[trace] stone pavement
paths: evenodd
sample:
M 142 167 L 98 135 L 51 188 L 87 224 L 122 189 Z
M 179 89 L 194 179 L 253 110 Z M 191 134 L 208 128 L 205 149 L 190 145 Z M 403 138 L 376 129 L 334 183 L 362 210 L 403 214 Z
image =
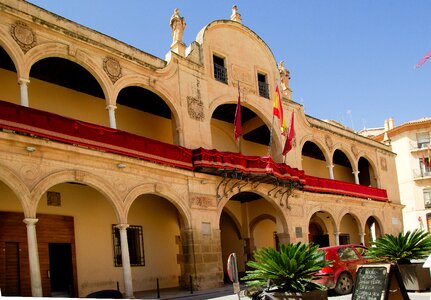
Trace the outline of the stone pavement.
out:
M 196 291 L 190 294 L 190 291 L 182 290 L 177 288 L 169 289 L 162 289 L 160 292 L 160 298 L 157 297 L 157 291 L 151 291 L 139 292 L 135 293 L 136 299 L 174 299 L 179 300 L 181 299 L 198 300 L 248 300 L 251 298 L 246 297 L 241 293 L 240 297 L 236 294 L 233 293 L 233 288 L 231 284 L 229 284 L 222 287 L 215 289 L 203 291 Z M 411 300 L 431 300 L 431 291 L 424 292 L 409 292 L 408 295 Z M 332 300 L 351 300 L 351 294 L 347 295 L 341 296 L 336 296 L 330 295 L 328 298 Z M 243 287 L 240 288 L 243 290 Z

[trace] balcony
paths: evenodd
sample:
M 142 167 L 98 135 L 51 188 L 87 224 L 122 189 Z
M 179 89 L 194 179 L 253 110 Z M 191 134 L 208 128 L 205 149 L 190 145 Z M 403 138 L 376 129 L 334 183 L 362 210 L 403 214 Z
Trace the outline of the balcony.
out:
M 227 176 L 257 185 L 261 183 L 272 184 L 277 188 L 281 186 L 286 188 L 293 187 L 310 192 L 333 194 L 369 199 L 377 201 L 388 201 L 386 190 L 305 175 L 304 171 L 293 168 L 283 163 L 275 163 L 270 156 L 245 156 L 240 153 L 224 152 L 200 148 L 192 150 L 183 147 L 154 140 L 119 130 L 97 125 L 18 105 L 0 100 L 0 129 L 11 131 L 16 134 L 24 134 L 29 135 L 33 138 L 45 138 L 50 140 L 75 146 L 84 146 L 92 149 L 141 159 L 187 170 L 206 173 L 227 178 Z
M 410 141 L 410 151 L 413 152 L 418 152 L 426 150 L 430 150 L 431 152 L 431 143 L 429 142 L 424 142 L 422 143 L 414 141 Z
M 431 170 L 413 170 L 413 176 L 414 180 L 422 180 L 431 179 Z

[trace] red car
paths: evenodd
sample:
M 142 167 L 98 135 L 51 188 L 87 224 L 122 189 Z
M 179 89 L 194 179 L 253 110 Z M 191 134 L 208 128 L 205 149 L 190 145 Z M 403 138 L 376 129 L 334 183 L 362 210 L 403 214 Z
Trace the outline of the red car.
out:
M 320 249 L 326 252 L 325 259 L 333 262 L 330 266 L 321 269 L 316 275 L 319 277 L 316 281 L 324 285 L 329 289 L 334 289 L 335 293 L 342 295 L 351 293 L 356 279 L 356 270 L 358 265 L 365 264 L 368 262 L 368 258 L 364 257 L 367 248 L 361 245 L 353 244 L 346 245 L 343 245 L 327 247 Z

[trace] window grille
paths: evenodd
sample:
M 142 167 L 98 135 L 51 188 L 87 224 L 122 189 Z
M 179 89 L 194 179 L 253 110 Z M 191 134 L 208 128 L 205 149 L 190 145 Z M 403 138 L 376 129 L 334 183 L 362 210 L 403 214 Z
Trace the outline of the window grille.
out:
M 225 66 L 225 62 L 224 59 L 215 55 L 213 56 L 214 72 L 214 78 L 219 81 L 225 83 L 229 82 L 228 81 L 227 74 L 227 70 Z
M 259 96 L 269 99 L 269 86 L 266 81 L 266 75 L 262 74 L 258 74 L 258 84 Z
M 127 229 L 127 235 L 129 252 L 130 264 L 132 266 L 144 266 L 145 264 L 142 226 L 130 225 Z M 112 225 L 113 242 L 114 252 L 114 264 L 117 268 L 122 266 L 122 260 L 120 230 L 115 226 L 117 225 Z

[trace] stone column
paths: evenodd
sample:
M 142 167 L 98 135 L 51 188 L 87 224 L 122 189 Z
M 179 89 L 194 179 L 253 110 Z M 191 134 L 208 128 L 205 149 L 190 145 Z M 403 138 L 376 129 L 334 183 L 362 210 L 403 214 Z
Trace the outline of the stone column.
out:
M 116 129 L 116 122 L 115 111 L 117 107 L 114 105 L 107 105 L 106 109 L 107 109 L 109 114 L 109 118 L 110 128 Z
M 27 235 L 28 249 L 29 259 L 30 277 L 31 283 L 32 297 L 43 297 L 41 277 L 39 260 L 37 240 L 36 233 L 36 226 L 35 226 L 39 219 L 33 218 L 26 218 L 22 221 L 26 224 L 27 230 Z
M 360 243 L 365 246 L 365 234 L 366 233 L 362 232 L 360 234 L 359 232 L 360 238 Z
M 183 268 L 184 272 L 181 276 L 180 281 L 182 286 L 185 287 L 190 288 L 190 278 L 193 280 L 193 290 L 202 290 L 211 289 L 219 287 L 223 284 L 223 266 L 221 248 L 220 230 L 211 227 L 209 228 L 211 232 L 202 232 L 202 228 L 182 230 L 183 258 L 184 263 Z
M 341 233 L 337 232 L 334 232 L 335 241 L 335 245 L 340 245 L 339 240 L 339 234 Z
M 190 289 L 193 283 L 193 290 L 196 290 L 196 269 L 195 258 L 193 248 L 194 247 L 193 240 L 193 229 L 182 229 L 180 233 L 181 235 L 181 246 L 180 250 L 179 261 L 181 269 L 180 282 L 180 286 L 186 289 Z
M 329 173 L 329 177 L 330 179 L 334 179 L 334 174 L 333 169 L 334 165 L 332 164 L 328 164 L 327 166 Z
M 129 224 L 119 224 L 115 226 L 119 229 L 120 232 L 121 250 L 122 259 L 123 273 L 125 289 L 125 297 L 129 299 L 131 299 L 135 298 L 133 292 L 133 288 L 131 271 L 130 260 L 128 245 L 127 233 L 127 229 L 129 226 Z
M 359 184 L 360 183 L 359 180 L 359 175 L 360 171 L 353 171 L 352 174 L 354 175 L 355 183 L 355 184 Z
M 21 106 L 29 107 L 28 92 L 28 85 L 30 82 L 30 80 L 21 78 L 18 81 L 18 83 L 20 87 L 20 102 Z

